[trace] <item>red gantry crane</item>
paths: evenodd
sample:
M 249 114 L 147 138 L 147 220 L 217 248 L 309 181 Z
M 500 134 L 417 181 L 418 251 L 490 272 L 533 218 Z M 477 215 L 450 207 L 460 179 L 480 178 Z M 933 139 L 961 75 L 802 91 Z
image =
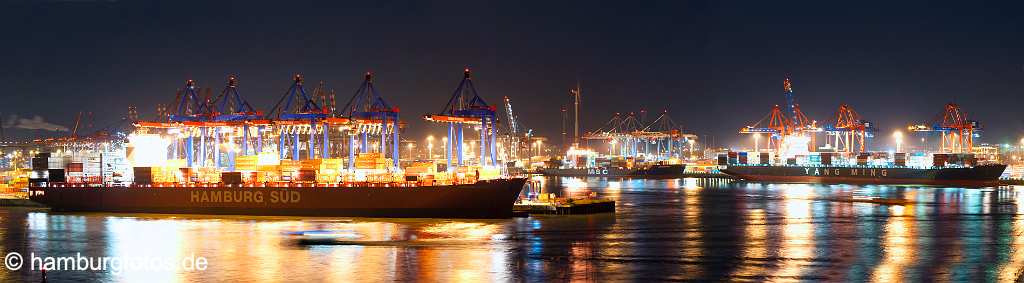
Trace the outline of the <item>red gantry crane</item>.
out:
M 841 104 L 834 114 L 833 121 L 825 126 L 825 131 L 827 135 L 831 136 L 830 140 L 835 151 L 848 153 L 865 151 L 865 139 L 873 136 L 876 129 L 872 126 L 870 122 L 864 121 L 861 117 L 853 108 L 846 104 Z
M 769 147 L 777 152 L 781 152 L 782 146 L 785 140 L 792 132 L 793 128 L 792 121 L 786 118 L 779 105 L 774 105 L 770 113 L 754 124 L 741 128 L 738 133 L 745 134 L 761 135 L 764 134 L 769 134 Z M 767 120 L 766 125 L 761 124 Z
M 971 153 L 973 149 L 973 140 L 980 129 L 976 121 L 969 120 L 966 113 L 960 109 L 960 105 L 953 103 L 948 103 L 945 107 L 943 112 L 935 118 L 930 126 L 925 124 L 918 124 L 909 126 L 907 130 L 918 132 L 939 132 L 941 135 L 941 151 L 947 153 Z
M 785 103 L 785 111 L 778 105 L 774 105 L 770 113 L 760 120 L 753 124 L 740 129 L 740 134 L 749 134 L 756 135 L 754 139 L 759 139 L 760 135 L 765 134 L 769 135 L 768 148 L 777 152 L 782 152 L 783 146 L 789 138 L 798 137 L 806 137 L 808 142 L 807 146 L 809 151 L 813 151 L 816 144 L 816 136 L 818 132 L 823 132 L 822 128 L 818 126 L 817 121 L 809 118 L 802 111 L 799 104 L 796 104 L 792 89 L 792 84 L 790 79 L 787 75 L 783 82 Z M 762 124 L 767 120 L 767 125 Z

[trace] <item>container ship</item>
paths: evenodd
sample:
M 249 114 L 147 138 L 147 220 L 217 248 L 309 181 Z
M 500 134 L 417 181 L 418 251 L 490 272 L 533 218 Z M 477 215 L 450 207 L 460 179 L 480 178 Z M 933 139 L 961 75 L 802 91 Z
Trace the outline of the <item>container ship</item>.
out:
M 554 176 L 585 177 L 625 177 L 648 178 L 678 178 L 684 176 L 685 164 L 651 164 L 649 165 L 642 165 L 636 168 L 618 167 L 599 167 L 577 168 L 567 168 L 563 167 L 545 168 L 541 171 L 543 175 Z
M 449 185 L 431 185 L 395 183 L 391 184 L 304 184 L 250 185 L 199 184 L 186 186 L 176 185 L 148 185 L 134 184 L 124 187 L 102 186 L 95 187 L 80 185 L 55 183 L 30 187 L 30 199 L 48 206 L 54 211 L 77 212 L 153 213 L 241 215 L 389 217 L 444 218 L 507 218 L 512 216 L 512 207 L 525 182 L 525 178 L 510 178 Z
M 677 162 L 671 162 L 667 160 L 659 161 L 645 161 L 641 159 L 630 157 L 617 157 L 601 156 L 595 152 L 588 150 L 573 149 L 569 150 L 564 158 L 545 161 L 545 166 L 541 171 L 542 175 L 553 176 L 584 177 L 623 177 L 646 178 L 678 178 L 684 176 L 685 165 Z
M 927 137 L 937 136 L 941 138 L 939 151 L 931 152 L 923 148 L 910 153 L 901 151 L 903 131 L 894 131 L 895 150 L 891 152 L 872 152 L 866 149 L 866 138 L 873 138 L 878 130 L 873 123 L 862 117 L 849 104 L 840 104 L 833 117 L 822 126 L 814 119 L 807 117 L 796 103 L 790 78 L 786 77 L 783 82 L 785 106 L 774 105 L 769 113 L 757 122 L 739 129 L 739 133 L 754 135 L 754 152 L 731 152 L 718 156 L 719 171 L 743 179 L 759 181 L 829 183 L 910 184 L 965 186 L 985 186 L 998 185 L 1000 176 L 1007 166 L 986 159 L 979 162 L 973 151 L 974 138 L 980 137 L 981 126 L 977 121 L 968 119 L 967 114 L 956 103 L 948 103 L 932 121 L 908 125 L 906 131 L 923 135 L 921 141 L 927 147 Z M 767 153 L 759 150 L 758 142 L 763 135 L 768 142 Z M 819 148 L 815 138 L 824 133 L 825 146 Z
M 426 159 L 400 158 L 399 135 L 406 123 L 399 120 L 399 109 L 387 103 L 375 88 L 372 73 L 366 73 L 360 87 L 344 107 L 334 107 L 334 93 L 322 81 L 309 97 L 304 89 L 302 75 L 295 75 L 288 90 L 268 112 L 257 111 L 241 96 L 237 78 L 231 75 L 219 96 L 201 95 L 198 83 L 190 79 L 175 95 L 175 104 L 162 108 L 156 119 L 140 120 L 133 108 L 125 120 L 133 123 L 124 133 L 81 135 L 36 141 L 48 150 L 33 156 L 28 198 L 58 211 L 86 212 L 322 216 L 449 218 L 505 218 L 513 216 L 513 206 L 527 179 L 507 173 L 496 153 L 496 113 L 475 92 L 468 67 L 456 91 L 443 112 L 424 116 L 426 120 L 446 125 L 450 137 L 445 144 L 447 163 L 431 157 Z M 479 161 L 471 163 L 463 158 L 463 144 L 463 128 L 478 128 L 480 135 Z
M 259 165 L 258 158 L 236 157 L 234 170 L 229 172 L 212 168 L 195 169 L 181 164 L 184 160 L 170 160 L 161 166 L 125 167 L 132 163 L 124 160 L 141 158 L 136 156 L 116 158 L 118 151 L 94 153 L 85 158 L 54 157 L 51 153 L 39 153 L 33 160 L 34 178 L 30 179 L 29 198 L 49 207 L 54 211 L 84 212 L 300 216 L 402 217 L 433 218 L 506 218 L 512 216 L 512 207 L 525 183 L 526 178 L 504 177 L 494 168 L 467 166 L 445 172 L 443 164 L 428 162 L 413 162 L 400 171 L 394 171 L 391 161 L 376 153 L 362 153 L 355 156 L 355 168 L 344 170 L 344 159 L 315 159 L 296 162 L 277 160 L 274 165 Z M 129 149 L 146 143 L 137 141 L 128 145 Z M 89 155 L 77 152 L 78 156 Z
M 894 184 L 910 184 L 981 187 L 998 185 L 1000 176 L 1007 166 L 1003 164 L 979 164 L 973 154 L 931 154 L 921 153 L 910 156 L 911 162 L 907 161 L 908 157 L 906 153 L 894 153 L 890 160 L 887 152 L 855 154 L 855 160 L 846 155 L 835 153 L 817 153 L 809 155 L 787 158 L 785 164 L 773 164 L 771 153 L 757 152 L 754 158 L 748 158 L 747 152 L 730 152 L 717 157 L 721 172 L 740 178 L 753 181 L 810 183 Z M 926 163 L 929 155 L 932 163 Z

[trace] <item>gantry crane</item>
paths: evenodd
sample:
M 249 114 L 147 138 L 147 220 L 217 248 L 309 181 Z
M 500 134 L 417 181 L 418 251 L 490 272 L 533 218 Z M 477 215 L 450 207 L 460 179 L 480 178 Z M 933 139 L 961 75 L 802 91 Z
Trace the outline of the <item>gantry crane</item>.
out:
M 522 143 L 519 136 L 518 121 L 517 116 L 513 113 L 512 105 L 508 96 L 504 96 L 505 109 L 508 121 L 507 126 L 509 132 L 508 147 L 508 153 L 507 160 L 517 160 L 520 147 Z
M 145 127 L 160 127 L 165 128 L 169 131 L 182 130 L 186 132 L 184 148 L 187 166 L 191 168 L 195 166 L 196 153 L 198 153 L 199 166 L 206 166 L 207 139 L 210 123 L 215 113 L 209 95 L 209 89 L 207 89 L 207 95 L 200 99 L 199 90 L 194 80 L 188 79 L 184 88 L 179 90 L 176 96 L 174 106 L 175 111 L 168 115 L 168 121 L 161 123 L 145 123 L 139 125 Z M 194 138 L 197 134 L 200 138 L 198 152 L 194 146 Z M 174 143 L 174 154 L 176 159 L 178 152 L 177 139 Z
M 789 135 L 801 137 L 806 137 L 808 140 L 808 150 L 813 151 L 816 144 L 816 134 L 824 130 L 817 125 L 817 121 L 810 119 L 803 113 L 798 103 L 796 103 L 794 93 L 792 89 L 792 82 L 789 76 L 787 75 L 784 80 L 784 95 L 786 102 L 786 109 L 791 121 L 790 122 L 791 129 Z
M 949 153 L 971 153 L 973 149 L 973 140 L 978 134 L 980 128 L 977 121 L 969 120 L 967 114 L 961 110 L 959 105 L 954 103 L 948 103 L 945 107 L 943 112 L 936 116 L 931 125 L 919 124 L 908 126 L 908 130 L 918 132 L 939 132 L 941 135 L 941 151 Z
M 400 154 L 399 145 L 399 134 L 401 127 L 399 116 L 399 108 L 393 107 L 384 100 L 375 87 L 372 72 L 366 72 L 362 83 L 355 93 L 341 110 L 342 117 L 349 119 L 351 123 L 351 129 L 349 133 L 349 168 L 354 168 L 355 150 L 357 146 L 362 154 L 371 152 L 368 142 L 370 135 L 379 135 L 380 139 L 379 151 L 381 155 L 386 154 L 390 143 L 391 156 L 394 169 L 398 171 Z M 356 145 L 356 135 L 359 135 L 359 146 Z
M 877 129 L 873 127 L 871 123 L 862 119 L 861 117 L 853 108 L 846 104 L 841 104 L 834 114 L 833 121 L 825 126 L 825 131 L 827 135 L 832 136 L 830 141 L 827 137 L 827 142 L 831 142 L 835 151 L 848 153 L 865 151 L 865 139 L 873 136 Z
M 661 112 L 655 119 L 640 131 L 640 135 L 648 139 L 648 144 L 655 144 L 655 151 L 654 155 L 656 160 L 663 160 L 676 156 L 682 159 L 685 146 L 696 140 L 696 135 L 683 133 L 682 127 L 671 118 L 667 109 Z
M 634 112 L 630 112 L 624 117 L 617 112 L 600 128 L 594 131 L 586 133 L 582 138 L 588 140 L 603 140 L 608 142 L 610 146 L 610 154 L 615 154 L 615 147 L 618 146 L 617 155 L 624 156 L 636 156 L 640 153 L 638 146 L 641 138 L 637 135 L 644 127 L 637 118 Z
M 602 127 L 584 134 L 581 138 L 588 141 L 600 141 L 608 143 L 609 155 L 616 155 L 626 157 L 643 157 L 652 160 L 664 160 L 682 154 L 682 146 L 695 139 L 695 135 L 683 133 L 681 127 L 670 116 L 668 110 L 664 110 L 651 123 L 643 123 L 633 111 L 624 116 L 620 113 L 616 112 Z M 654 151 L 649 147 L 654 146 Z
M 464 125 L 480 125 L 480 166 L 488 165 L 486 156 L 489 148 L 491 164 L 497 165 L 496 144 L 496 126 L 497 122 L 496 115 L 496 108 L 487 104 L 477 92 L 473 83 L 470 70 L 467 66 L 464 70 L 464 76 L 446 105 L 439 113 L 425 115 L 424 119 L 428 121 L 444 123 L 448 124 L 448 139 L 449 143 L 447 156 L 449 170 L 453 169 L 451 149 L 457 150 L 457 161 L 459 166 L 463 165 L 463 131 Z
M 327 109 L 318 105 L 316 101 L 307 95 L 303 87 L 303 77 L 300 73 L 293 76 L 293 83 L 266 115 L 266 119 L 271 119 L 278 128 L 279 140 L 278 147 L 280 159 L 285 159 L 287 137 L 291 135 L 291 158 L 294 162 L 300 159 L 300 133 L 304 131 L 309 133 L 308 144 L 308 159 L 315 159 L 315 136 L 318 130 L 326 136 L 327 129 L 326 125 L 318 127 L 318 123 L 327 118 L 329 113 Z M 327 143 L 322 143 L 321 152 L 327 151 Z
M 793 128 L 792 121 L 786 118 L 779 105 L 774 105 L 770 113 L 754 124 L 744 127 L 738 131 L 742 134 L 752 134 L 756 135 L 769 134 L 769 147 L 778 152 L 782 152 L 782 146 L 786 139 L 792 132 Z M 767 119 L 767 126 L 761 124 Z
M 791 80 L 787 75 L 783 81 L 785 104 L 785 111 L 778 105 L 774 105 L 772 111 L 758 122 L 740 129 L 739 133 L 759 135 L 754 138 L 757 138 L 762 134 L 769 134 L 769 148 L 777 152 L 781 153 L 787 141 L 796 138 L 807 141 L 807 151 L 813 151 L 816 144 L 816 134 L 825 130 L 818 126 L 817 121 L 807 117 L 796 102 L 793 92 Z M 767 127 L 760 124 L 766 120 L 768 120 Z
M 257 110 L 245 99 L 241 95 L 238 90 L 238 80 L 236 75 L 229 75 L 225 87 L 216 98 L 211 101 L 216 110 L 212 119 L 216 124 L 218 130 L 214 131 L 215 144 L 220 146 L 222 137 L 226 134 L 233 148 L 235 144 L 234 136 L 241 136 L 241 155 L 246 156 L 250 155 L 250 143 L 252 139 L 252 126 L 256 127 L 255 153 L 262 152 L 263 138 L 263 129 L 270 125 L 270 121 L 263 118 L 263 113 Z M 235 151 L 230 147 L 227 152 L 228 158 L 228 167 L 230 171 L 234 171 L 235 159 Z M 219 146 L 215 146 L 215 167 L 221 167 Z
M 170 151 L 173 159 L 178 159 L 180 153 L 184 152 L 187 168 L 195 167 L 197 158 L 199 167 L 206 166 L 208 147 L 207 137 L 213 137 L 212 151 L 214 167 L 222 167 L 220 155 L 221 151 L 221 138 L 227 135 L 231 141 L 231 146 L 235 144 L 233 138 L 238 127 L 243 128 L 237 136 L 242 136 L 242 155 L 248 155 L 250 139 L 250 125 L 256 125 L 261 128 L 271 123 L 263 119 L 262 112 L 256 110 L 238 92 L 238 81 L 236 76 L 230 75 L 227 80 L 225 87 L 216 98 L 209 97 L 210 89 L 206 89 L 207 95 L 200 97 L 199 90 L 194 80 L 187 80 L 184 88 L 178 91 L 170 109 L 163 105 L 158 106 L 156 121 L 133 121 L 135 126 L 146 131 L 152 129 L 164 131 L 173 138 Z M 234 150 L 228 150 L 229 168 L 234 166 Z M 257 152 L 262 149 L 262 131 L 260 131 L 261 138 L 257 139 Z M 194 139 L 199 136 L 199 149 L 195 148 Z M 180 141 L 184 137 L 184 144 Z

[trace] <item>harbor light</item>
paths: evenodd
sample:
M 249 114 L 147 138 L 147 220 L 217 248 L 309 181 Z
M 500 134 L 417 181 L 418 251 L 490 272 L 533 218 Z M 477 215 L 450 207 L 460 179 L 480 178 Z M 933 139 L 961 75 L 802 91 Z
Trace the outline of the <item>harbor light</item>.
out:
M 901 152 L 902 138 L 903 136 L 901 131 L 895 131 L 893 134 L 894 140 L 895 138 L 896 148 L 896 152 Z
M 129 141 L 128 147 L 131 148 L 127 157 L 131 162 L 137 166 L 157 166 L 166 163 L 167 148 L 171 143 L 167 140 L 162 138 L 158 135 L 150 134 L 133 134 L 128 137 Z
M 431 134 L 427 138 L 427 142 L 428 154 L 427 158 L 429 159 L 433 159 L 432 150 L 433 145 L 432 142 L 434 138 Z
M 443 145 L 445 152 L 444 156 L 446 157 L 450 155 L 452 150 L 449 147 L 448 137 L 443 137 L 442 140 Z
M 760 134 L 754 134 L 753 136 L 754 142 L 754 146 L 755 152 L 759 152 L 759 144 Z
M 689 158 L 691 159 L 695 158 L 693 152 L 694 154 L 694 148 L 695 140 L 693 139 L 687 139 L 687 143 L 689 144 Z

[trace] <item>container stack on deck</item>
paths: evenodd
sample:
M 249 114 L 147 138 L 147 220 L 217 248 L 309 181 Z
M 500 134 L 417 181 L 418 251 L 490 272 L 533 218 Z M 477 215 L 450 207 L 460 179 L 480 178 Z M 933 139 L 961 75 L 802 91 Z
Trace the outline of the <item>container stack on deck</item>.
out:
M 887 152 L 863 152 L 854 154 L 837 152 L 816 152 L 806 155 L 799 155 L 786 158 L 784 165 L 801 166 L 849 166 L 853 165 L 860 166 L 885 166 L 908 167 L 970 167 L 978 165 L 978 160 L 973 154 L 963 153 L 958 154 L 942 153 L 916 153 L 910 154 L 902 152 L 891 153 Z M 762 152 L 758 153 L 750 152 L 729 152 L 718 156 L 718 165 L 760 165 L 765 166 L 779 164 L 773 161 L 774 153 Z

